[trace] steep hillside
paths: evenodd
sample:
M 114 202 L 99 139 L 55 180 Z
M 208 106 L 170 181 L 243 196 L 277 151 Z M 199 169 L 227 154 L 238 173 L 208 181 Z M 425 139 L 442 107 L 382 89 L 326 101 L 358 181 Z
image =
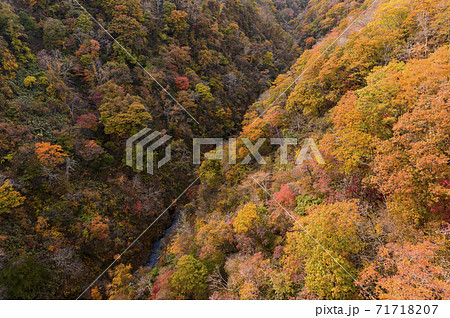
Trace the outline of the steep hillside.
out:
M 211 298 L 220 299 L 448 299 L 450 295 L 449 269 L 450 173 L 450 126 L 449 81 L 450 71 L 449 1 L 418 1 L 392 0 L 372 3 L 368 0 L 360 8 L 349 13 L 333 31 L 310 49 L 305 51 L 287 73 L 279 76 L 271 87 L 247 112 L 237 144 L 237 165 L 207 159 L 198 171 L 202 182 L 196 199 L 187 206 L 184 220 L 169 245 L 156 270 L 140 279 L 154 278 L 152 299 Z M 241 139 L 245 137 L 255 143 L 260 138 L 298 138 L 300 144 L 288 147 L 290 164 L 281 165 L 278 147 L 266 145 L 259 149 L 267 164 L 239 164 L 249 152 Z M 314 138 L 326 164 L 311 159 L 298 166 L 294 163 L 305 138 Z M 107 291 L 116 298 L 121 296 L 120 288 Z M 140 297 L 138 292 L 127 297 Z

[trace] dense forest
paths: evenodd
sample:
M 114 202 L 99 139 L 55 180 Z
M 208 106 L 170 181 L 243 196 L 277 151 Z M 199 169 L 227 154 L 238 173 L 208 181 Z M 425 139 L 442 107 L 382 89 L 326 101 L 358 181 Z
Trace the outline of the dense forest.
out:
M 107 0 L 0 0 L 0 299 L 250 299 L 450 299 L 450 2 L 446 0 Z M 172 160 L 152 175 L 125 165 L 125 140 L 145 127 L 171 135 Z M 288 148 L 290 160 L 298 155 L 306 137 L 315 140 L 326 164 L 308 160 L 300 164 L 280 164 L 280 151 L 276 145 L 265 145 L 259 149 L 267 164 L 241 163 L 249 153 L 241 138 L 256 142 L 260 138 L 297 138 L 301 143 Z M 191 163 L 193 137 L 235 138 L 236 157 L 236 164 L 203 158 L 201 166 Z M 177 214 L 179 219 L 153 267 L 145 266 L 153 244 L 172 223 Z

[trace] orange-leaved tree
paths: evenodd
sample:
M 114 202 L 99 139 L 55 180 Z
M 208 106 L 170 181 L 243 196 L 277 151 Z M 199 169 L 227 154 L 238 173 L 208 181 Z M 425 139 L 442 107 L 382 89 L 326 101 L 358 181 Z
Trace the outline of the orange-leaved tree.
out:
M 59 145 L 53 145 L 48 142 L 43 142 L 41 143 L 39 142 L 35 144 L 36 150 L 35 148 L 35 153 L 39 161 L 42 165 L 50 167 L 54 167 L 64 162 L 65 158 L 69 156 L 63 152 L 63 148 Z
M 439 265 L 438 251 L 439 247 L 437 244 L 429 241 L 425 241 L 414 245 L 410 243 L 390 243 L 380 248 L 375 261 L 369 264 L 360 274 L 360 281 L 371 293 L 379 299 L 421 299 L 425 300 L 436 299 L 449 299 L 450 295 L 450 284 L 448 280 L 448 270 Z

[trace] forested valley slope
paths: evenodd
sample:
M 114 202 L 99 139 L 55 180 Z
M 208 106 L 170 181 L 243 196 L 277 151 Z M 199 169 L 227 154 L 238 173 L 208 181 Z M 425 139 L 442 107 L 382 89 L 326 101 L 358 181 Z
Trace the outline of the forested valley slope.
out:
M 450 299 L 450 165 L 450 47 L 449 0 L 333 0 L 272 1 L 216 0 L 123 0 L 91 1 L 21 0 L 0 2 L 0 298 L 9 299 L 144 299 Z M 172 160 L 151 176 L 125 165 L 125 140 L 145 127 L 171 135 Z M 279 147 L 266 144 L 259 149 L 267 164 L 241 164 L 249 152 L 242 139 L 256 143 L 259 138 L 297 138 L 299 145 L 289 147 L 289 158 L 295 158 L 308 137 L 316 142 L 326 164 L 308 161 L 281 165 Z M 237 164 L 203 158 L 201 167 L 191 163 L 193 137 L 236 138 Z M 170 226 L 174 213 L 182 213 L 154 268 L 144 267 L 153 243 Z M 174 201 L 197 177 L 201 178 L 178 201 Z M 154 225 L 137 241 L 133 241 L 154 221 Z M 172 210 L 160 215 L 173 202 Z

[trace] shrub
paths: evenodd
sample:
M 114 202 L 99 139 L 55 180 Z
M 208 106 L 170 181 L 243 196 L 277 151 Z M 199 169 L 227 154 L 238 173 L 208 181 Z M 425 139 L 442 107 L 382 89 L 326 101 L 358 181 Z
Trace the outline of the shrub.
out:
M 31 88 L 36 84 L 37 80 L 34 76 L 28 76 L 24 79 L 23 83 L 25 87 L 30 88 Z

